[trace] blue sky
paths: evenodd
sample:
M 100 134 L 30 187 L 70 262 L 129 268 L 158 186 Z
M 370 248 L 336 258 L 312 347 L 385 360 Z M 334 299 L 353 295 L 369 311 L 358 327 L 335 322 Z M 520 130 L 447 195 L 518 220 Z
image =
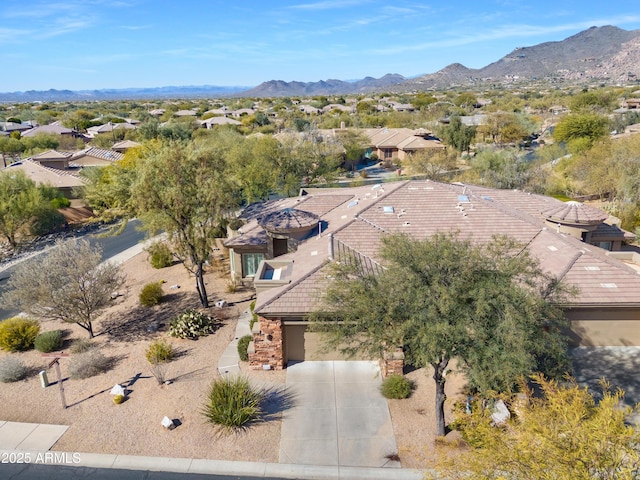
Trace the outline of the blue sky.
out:
M 635 1 L 543 0 L 524 2 L 518 0 L 432 1 L 396 0 L 389 2 L 373 0 L 261 0 L 257 1 L 181 0 L 33 0 L 29 1 L 3 0 L 0 4 L 0 92 L 50 89 L 86 89 L 191 85 L 255 86 L 267 80 L 314 81 L 332 78 L 346 80 L 397 73 L 408 77 L 436 71 L 456 61 L 472 68 L 479 68 L 497 60 L 517 47 L 564 39 L 592 26 L 613 25 L 629 30 L 640 28 L 640 7 Z

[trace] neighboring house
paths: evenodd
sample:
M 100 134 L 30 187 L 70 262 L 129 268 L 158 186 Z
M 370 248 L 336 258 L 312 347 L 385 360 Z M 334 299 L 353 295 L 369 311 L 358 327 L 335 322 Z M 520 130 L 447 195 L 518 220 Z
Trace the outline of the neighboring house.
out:
M 197 115 L 197 111 L 195 110 L 179 110 L 174 113 L 174 116 L 181 117 L 191 116 L 195 116 Z
M 73 190 L 85 184 L 81 177 L 78 177 L 79 169 L 69 169 L 65 170 L 57 168 L 48 167 L 30 159 L 10 164 L 4 171 L 8 172 L 21 170 L 38 185 L 49 185 L 55 187 L 67 197 L 71 199 L 74 195 Z
M 415 108 L 410 104 L 403 104 L 398 102 L 392 101 L 388 101 L 387 104 L 394 110 L 400 112 L 411 112 L 415 110 Z
M 317 108 L 310 105 L 304 104 L 302 104 L 297 106 L 300 112 L 304 113 L 308 115 L 316 115 L 322 112 L 321 111 L 321 110 Z
M 25 131 L 20 135 L 23 137 L 33 137 L 39 134 L 47 134 L 67 136 L 73 136 L 76 132 L 72 129 L 67 128 L 63 126 L 58 123 L 48 125 L 38 126 Z
M 510 235 L 540 260 L 543 269 L 579 290 L 565 307 L 567 317 L 571 322 L 570 340 L 577 345 L 640 345 L 640 254 L 620 250 L 623 241 L 634 236 L 620 229 L 600 210 L 575 202 L 564 203 L 552 198 L 511 190 L 499 190 L 459 184 L 445 184 L 426 180 L 389 183 L 353 188 L 308 190 L 298 197 L 249 205 L 240 216 L 246 223 L 224 243 L 230 250 L 232 274 L 235 279 L 252 280 L 257 293 L 255 311 L 260 317 L 253 330 L 254 341 L 250 346 L 250 362 L 254 368 L 284 369 L 289 361 L 341 358 L 339 352 L 324 354 L 318 348 L 319 334 L 308 332 L 306 317 L 317 305 L 317 297 L 329 280 L 327 266 L 333 261 L 356 261 L 372 273 L 383 269 L 378 249 L 382 237 L 388 233 L 403 232 L 421 239 L 440 231 L 458 231 L 461 237 L 480 242 L 490 242 L 495 234 Z
M 422 129 L 418 131 L 406 128 L 377 128 L 375 129 L 366 129 L 364 132 L 371 142 L 369 146 L 370 151 L 369 155 L 375 154 L 381 160 L 402 160 L 419 151 L 429 149 L 437 149 L 442 150 L 446 148 L 438 139 L 434 137 L 428 132 Z
M 11 122 L 0 122 L 0 130 L 9 133 L 9 134 L 15 131 L 22 132 L 32 129 L 32 125 L 22 123 L 22 124 Z
M 87 128 L 87 136 L 91 138 L 95 137 L 96 135 L 112 133 L 115 130 L 136 130 L 136 126 L 127 122 L 117 123 L 108 122 L 108 123 L 101 125 Z
M 336 110 L 347 113 L 355 113 L 356 110 L 354 106 L 350 106 L 342 104 L 329 104 L 325 106 L 320 110 L 324 113 L 327 113 Z
M 70 165 L 77 167 L 85 167 L 104 166 L 112 164 L 116 161 L 121 160 L 124 156 L 124 154 L 116 151 L 98 148 L 96 147 L 90 147 L 73 154 L 69 160 Z
M 254 109 L 244 108 L 243 109 L 239 109 L 231 112 L 231 115 L 236 118 L 239 118 L 245 116 L 253 115 L 256 111 Z
M 148 111 L 149 115 L 156 116 L 160 116 L 164 114 L 166 110 L 164 109 L 154 109 L 152 110 Z
M 640 98 L 629 98 L 623 101 L 623 108 L 637 110 L 635 109 L 640 109 Z
M 60 170 L 67 170 L 69 167 L 69 161 L 73 154 L 66 152 L 59 152 L 55 150 L 49 150 L 33 156 L 29 159 L 43 166 L 52 168 Z
M 216 125 L 243 125 L 240 121 L 230 118 L 226 117 L 211 117 L 205 120 L 199 120 L 198 123 L 204 128 L 210 129 Z
M 128 149 L 137 147 L 141 146 L 141 144 L 137 142 L 130 140 L 124 140 L 114 144 L 111 148 L 113 151 L 121 153 L 125 153 Z

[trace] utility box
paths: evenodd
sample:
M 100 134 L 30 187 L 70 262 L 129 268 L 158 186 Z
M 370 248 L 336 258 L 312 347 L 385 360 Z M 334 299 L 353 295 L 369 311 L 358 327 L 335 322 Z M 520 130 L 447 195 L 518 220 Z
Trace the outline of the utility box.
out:
M 45 370 L 43 370 L 39 372 L 40 381 L 42 388 L 45 388 L 49 386 L 49 384 L 47 374 Z

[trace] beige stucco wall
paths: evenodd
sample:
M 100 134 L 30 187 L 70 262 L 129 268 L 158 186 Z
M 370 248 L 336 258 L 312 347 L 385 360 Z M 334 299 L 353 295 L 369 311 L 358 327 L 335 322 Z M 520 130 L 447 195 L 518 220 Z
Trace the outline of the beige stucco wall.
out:
M 640 308 L 618 309 L 596 308 L 592 309 L 576 309 L 566 312 L 571 324 L 569 335 L 573 344 L 583 346 L 640 346 Z

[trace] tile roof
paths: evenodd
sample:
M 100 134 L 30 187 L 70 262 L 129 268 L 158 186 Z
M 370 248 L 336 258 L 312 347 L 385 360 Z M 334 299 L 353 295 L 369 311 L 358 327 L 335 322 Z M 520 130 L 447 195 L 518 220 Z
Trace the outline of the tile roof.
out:
M 115 162 L 124 158 L 124 154 L 116 151 L 94 147 L 90 147 L 73 154 L 70 161 L 77 163 L 79 162 L 83 164 L 83 166 L 89 166 L 90 162 L 90 158 L 94 158 L 110 162 Z
M 517 191 L 497 190 L 459 184 L 445 184 L 426 180 L 389 183 L 372 187 L 337 189 L 323 193 L 316 190 L 307 199 L 298 197 L 299 208 L 307 208 L 306 202 L 328 205 L 332 204 L 330 197 L 336 194 L 335 207 L 323 214 L 318 213 L 327 226 L 322 233 L 300 243 L 297 251 L 278 258 L 294 260 L 290 284 L 262 292 L 258 295 L 256 311 L 264 315 L 302 314 L 313 309 L 317 291 L 322 288 L 322 267 L 327 263 L 331 250 L 342 247 L 373 261 L 379 261 L 377 254 L 382 236 L 394 232 L 405 232 L 417 238 L 425 238 L 437 232 L 457 230 L 462 238 L 470 238 L 480 243 L 490 242 L 495 234 L 504 234 L 512 237 L 526 247 L 532 255 L 539 259 L 542 269 L 576 287 L 580 293 L 570 301 L 573 306 L 613 305 L 620 306 L 640 305 L 640 273 L 621 261 L 608 255 L 605 250 L 582 242 L 577 238 L 559 233 L 546 225 L 542 212 L 554 206 L 562 206 L 564 202 L 551 198 Z M 263 205 L 263 209 L 270 210 L 295 205 L 291 198 Z M 255 218 L 259 209 L 256 205 L 250 213 Z M 328 247 L 333 237 L 334 249 Z
M 71 188 L 84 185 L 84 181 L 77 176 L 78 170 L 63 170 L 54 168 L 46 167 L 36 162 L 27 159 L 20 162 L 13 163 L 5 169 L 5 171 L 16 170 L 21 170 L 38 185 L 47 184 L 57 188 Z

